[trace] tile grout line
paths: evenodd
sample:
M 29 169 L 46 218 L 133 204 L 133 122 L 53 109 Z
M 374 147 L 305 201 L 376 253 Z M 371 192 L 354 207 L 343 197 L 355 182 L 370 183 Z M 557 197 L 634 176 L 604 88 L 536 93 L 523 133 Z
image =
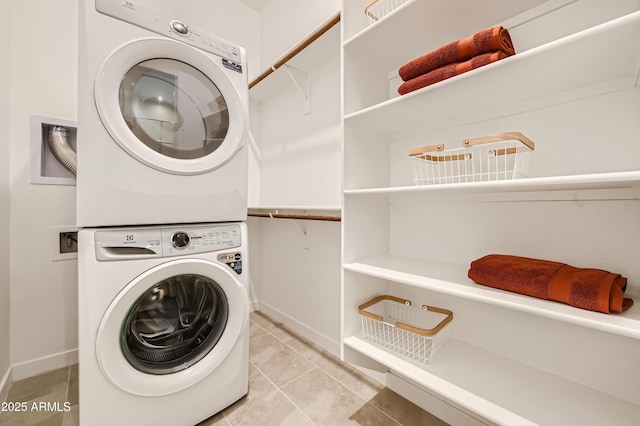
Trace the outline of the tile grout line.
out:
M 263 377 L 283 396 L 298 410 L 307 418 L 311 421 L 312 424 L 317 425 L 317 423 L 310 418 L 304 410 L 297 405 L 294 401 L 289 398 L 287 394 L 282 391 L 279 386 L 276 385 L 258 366 L 254 364 L 254 366 Z M 284 386 L 292 381 L 297 379 L 308 373 L 317 367 L 315 367 L 310 370 L 291 380 L 282 385 Z M 271 333 L 268 332 L 266 333 L 271 335 L 275 338 Z M 258 337 L 263 337 L 262 335 Z
M 71 380 L 71 367 L 68 367 L 67 379 L 67 383 L 65 397 L 65 401 L 68 402 L 69 400 L 69 392 Z
M 378 407 L 372 404 L 356 392 L 313 361 L 308 359 L 300 352 L 283 340 L 279 338 L 261 325 L 254 321 L 254 322 L 268 334 L 297 354 L 311 363 L 316 368 L 324 373 L 339 385 L 343 387 L 353 394 L 359 399 L 364 402 L 364 406 L 368 405 L 372 408 L 381 413 L 397 425 L 402 425 L 402 424 L 385 411 Z M 254 364 L 254 365 L 262 375 L 280 391 L 287 399 L 293 403 L 295 407 L 299 409 L 304 413 L 304 411 L 293 401 L 277 386 Z M 281 386 L 284 386 L 311 372 L 314 369 L 312 369 L 290 380 Z M 315 351 L 317 346 L 312 342 L 302 336 L 298 336 L 313 346 Z M 355 370 L 347 375 L 345 378 L 354 374 L 358 370 Z M 322 349 L 318 347 L 318 353 L 322 353 Z M 269 321 L 277 327 L 279 324 Z M 285 330 L 291 333 L 296 333 L 292 330 Z M 342 364 L 344 362 L 338 358 L 338 359 Z M 283 323 L 282 327 L 286 327 Z

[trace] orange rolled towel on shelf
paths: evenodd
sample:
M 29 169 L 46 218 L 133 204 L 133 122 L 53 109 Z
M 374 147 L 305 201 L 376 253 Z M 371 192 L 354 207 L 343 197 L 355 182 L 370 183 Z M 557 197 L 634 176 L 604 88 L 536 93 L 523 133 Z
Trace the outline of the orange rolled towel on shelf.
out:
M 502 50 L 497 52 L 487 53 L 476 56 L 469 60 L 464 62 L 449 64 L 436 69 L 412 79 L 404 82 L 397 89 L 399 94 L 403 95 L 416 90 L 467 72 L 472 70 L 489 64 L 508 57 Z
M 618 274 L 599 269 L 579 268 L 556 262 L 508 255 L 490 254 L 472 262 L 468 277 L 479 284 L 547 300 L 551 300 L 567 304 L 575 307 L 604 313 L 621 312 L 633 306 L 633 299 L 624 298 L 627 279 Z
M 463 62 L 481 54 L 499 51 L 503 52 L 507 56 L 515 55 L 515 50 L 510 36 L 507 30 L 501 26 L 497 26 L 479 32 L 467 38 L 452 42 L 405 64 L 399 70 L 399 74 L 403 81 L 407 81 L 449 64 L 454 63 Z

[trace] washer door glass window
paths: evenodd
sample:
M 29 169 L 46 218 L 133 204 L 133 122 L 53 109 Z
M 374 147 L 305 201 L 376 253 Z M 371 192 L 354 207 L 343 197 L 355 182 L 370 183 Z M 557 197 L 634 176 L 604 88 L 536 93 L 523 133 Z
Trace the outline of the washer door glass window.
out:
M 191 159 L 205 157 L 220 147 L 227 134 L 229 126 L 229 115 L 226 102 L 217 86 L 205 75 L 197 69 L 180 61 L 168 59 L 152 59 L 137 64 L 126 73 L 120 85 L 119 96 L 120 109 L 127 125 L 139 140 L 154 151 L 169 157 L 179 159 Z
M 229 313 L 229 306 L 226 295 L 220 286 L 210 278 L 195 274 L 181 274 L 165 279 L 142 294 L 132 307 L 124 321 L 121 336 L 121 349 L 128 362 L 135 368 L 144 373 L 160 375 L 173 373 L 187 369 L 207 355 L 217 343 L 225 329 Z

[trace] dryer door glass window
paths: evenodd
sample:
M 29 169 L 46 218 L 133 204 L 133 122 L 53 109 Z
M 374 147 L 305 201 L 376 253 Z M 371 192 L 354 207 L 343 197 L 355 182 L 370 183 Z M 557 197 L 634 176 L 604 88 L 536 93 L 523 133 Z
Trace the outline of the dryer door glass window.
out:
M 141 62 L 130 69 L 124 76 L 120 84 L 119 97 L 120 110 L 128 127 L 140 141 L 153 150 L 168 157 L 179 159 L 193 159 L 207 156 L 220 147 L 226 137 L 229 127 L 229 115 L 226 102 L 217 86 L 204 74 L 197 69 L 180 61 L 169 59 L 152 59 Z
M 213 349 L 225 330 L 229 314 L 229 308 L 227 298 L 220 285 L 211 279 L 200 275 L 190 274 L 181 274 L 166 279 L 147 290 L 133 305 L 124 321 L 121 336 L 121 348 L 126 359 L 134 368 L 145 373 L 160 375 L 174 373 L 189 368 L 204 357 Z

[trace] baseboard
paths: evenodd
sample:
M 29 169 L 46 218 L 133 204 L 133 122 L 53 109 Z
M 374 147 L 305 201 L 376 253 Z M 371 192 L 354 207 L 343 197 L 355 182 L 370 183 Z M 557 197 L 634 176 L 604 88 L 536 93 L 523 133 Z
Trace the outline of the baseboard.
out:
M 320 333 L 303 323 L 283 312 L 266 303 L 261 301 L 258 305 L 256 310 L 260 311 L 280 322 L 295 332 L 327 351 L 339 357 L 340 351 L 340 343 L 321 333 Z
M 15 381 L 30 377 L 49 371 L 75 364 L 78 362 L 78 353 L 77 349 L 67 351 L 39 358 L 16 364 L 11 367 L 12 380 Z
M 13 382 L 12 371 L 11 367 L 9 367 L 5 374 L 0 381 L 0 402 L 6 401 L 11 386 Z

